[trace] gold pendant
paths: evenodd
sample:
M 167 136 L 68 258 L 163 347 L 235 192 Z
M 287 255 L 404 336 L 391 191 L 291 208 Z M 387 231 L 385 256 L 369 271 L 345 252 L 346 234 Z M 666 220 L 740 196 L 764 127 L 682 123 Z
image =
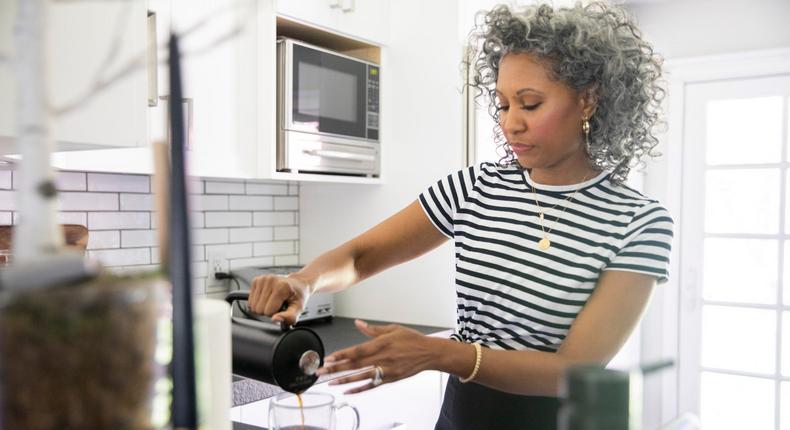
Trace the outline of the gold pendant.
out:
M 551 243 L 548 237 L 543 237 L 538 243 L 539 250 L 540 249 L 544 251 L 550 248 L 551 244 Z

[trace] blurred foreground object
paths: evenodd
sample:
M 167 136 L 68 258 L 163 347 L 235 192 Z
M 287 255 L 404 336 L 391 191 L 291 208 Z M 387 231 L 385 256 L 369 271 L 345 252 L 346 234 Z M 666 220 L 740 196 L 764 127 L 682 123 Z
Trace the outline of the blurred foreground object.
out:
M 58 429 L 151 429 L 154 382 L 166 376 L 166 363 L 157 363 L 156 346 L 167 334 L 161 333 L 159 321 L 167 318 L 164 296 L 168 285 L 156 275 L 129 277 L 102 275 L 90 281 L 45 288 L 6 290 L 0 292 L 0 365 L 2 428 L 31 430 Z

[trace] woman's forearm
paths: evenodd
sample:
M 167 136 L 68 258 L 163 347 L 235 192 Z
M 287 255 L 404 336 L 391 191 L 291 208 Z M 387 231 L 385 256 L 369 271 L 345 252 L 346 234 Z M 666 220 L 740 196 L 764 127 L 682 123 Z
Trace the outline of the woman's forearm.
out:
M 569 360 L 561 354 L 536 351 L 510 351 L 482 348 L 482 358 L 478 372 L 473 382 L 506 392 L 523 395 L 540 396 L 557 396 L 561 377 L 568 366 L 577 364 L 577 360 Z M 468 377 L 473 372 L 476 356 L 474 347 L 470 344 L 444 339 L 431 339 L 435 353 L 433 363 L 435 369 L 464 378 Z
M 355 261 L 357 257 L 354 252 L 350 242 L 322 254 L 298 271 L 288 276 L 294 277 L 307 283 L 311 294 L 317 292 L 337 292 L 349 287 L 360 281 L 360 276 L 357 270 Z

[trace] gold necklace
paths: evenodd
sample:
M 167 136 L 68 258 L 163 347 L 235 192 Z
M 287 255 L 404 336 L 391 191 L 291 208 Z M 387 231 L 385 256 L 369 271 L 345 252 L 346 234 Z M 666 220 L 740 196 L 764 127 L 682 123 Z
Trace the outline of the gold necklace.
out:
M 543 251 L 545 251 L 549 249 L 551 245 L 551 241 L 549 238 L 549 234 L 557 224 L 560 216 L 556 217 L 554 225 L 547 231 L 544 226 L 544 212 L 539 203 L 537 196 L 536 188 L 533 181 L 531 186 L 535 202 L 538 208 L 540 224 L 543 234 L 543 238 L 538 241 L 538 248 Z M 550 210 L 554 210 L 561 202 L 569 203 L 575 196 L 590 175 L 586 175 L 573 193 L 563 201 L 560 202 L 551 207 Z M 567 205 L 565 205 L 559 215 L 563 214 L 567 208 Z

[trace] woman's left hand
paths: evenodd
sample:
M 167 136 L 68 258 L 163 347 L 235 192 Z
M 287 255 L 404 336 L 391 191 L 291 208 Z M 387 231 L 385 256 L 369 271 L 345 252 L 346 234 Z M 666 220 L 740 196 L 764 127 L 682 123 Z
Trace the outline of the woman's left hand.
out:
M 335 352 L 324 359 L 324 367 L 318 370 L 318 375 L 328 374 L 369 367 L 372 369 L 333 380 L 329 385 L 336 385 L 368 380 L 368 383 L 348 390 L 343 394 L 351 394 L 366 391 L 382 383 L 388 383 L 403 379 L 425 370 L 430 369 L 436 355 L 430 338 L 414 330 L 398 325 L 375 326 L 356 319 L 355 324 L 360 331 L 372 339 L 361 344 Z M 381 379 L 377 384 L 375 378 L 377 366 L 381 374 Z

